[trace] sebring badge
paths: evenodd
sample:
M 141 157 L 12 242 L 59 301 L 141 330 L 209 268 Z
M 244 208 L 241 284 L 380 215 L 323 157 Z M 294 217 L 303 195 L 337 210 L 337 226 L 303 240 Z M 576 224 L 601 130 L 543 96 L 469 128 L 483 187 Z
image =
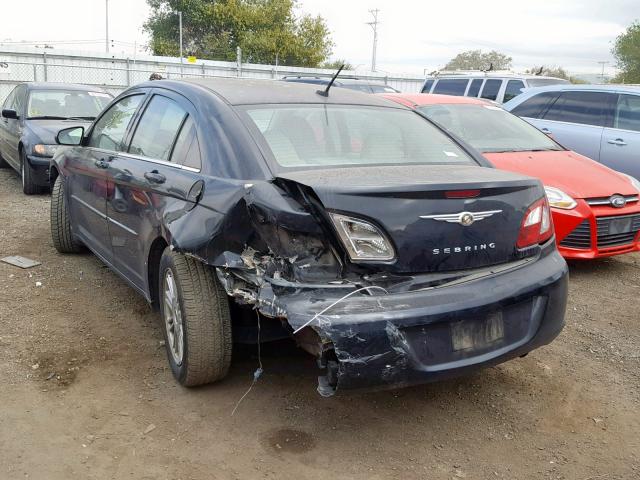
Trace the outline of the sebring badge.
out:
M 500 210 L 491 210 L 493 211 L 475 212 L 469 212 L 465 211 L 460 213 L 451 214 L 429 215 L 420 216 L 420 218 L 446 222 L 451 223 L 458 223 L 463 226 L 469 226 L 476 222 L 487 218 L 495 214 L 503 212 Z

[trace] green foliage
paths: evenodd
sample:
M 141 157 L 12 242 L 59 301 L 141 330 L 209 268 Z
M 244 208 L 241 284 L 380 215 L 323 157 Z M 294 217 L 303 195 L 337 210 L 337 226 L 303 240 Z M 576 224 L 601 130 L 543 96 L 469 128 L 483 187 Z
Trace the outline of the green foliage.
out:
M 273 64 L 278 56 L 279 65 L 292 65 L 316 68 L 330 56 L 333 46 L 327 26 L 322 16 L 295 15 L 296 0 L 147 0 L 151 13 L 143 28 L 151 35 L 150 47 L 155 55 L 179 56 L 179 41 L 178 10 L 183 14 L 183 42 L 184 54 L 206 59 L 235 61 L 237 46 L 241 48 L 243 62 Z
M 564 79 L 569 81 L 574 84 L 583 84 L 588 83 L 583 80 L 576 77 L 571 76 L 563 67 L 557 66 L 546 67 L 542 66 L 541 67 L 535 66 L 530 69 L 525 71 L 525 73 L 537 75 L 547 76 Z
M 353 65 L 346 61 L 347 60 L 337 59 L 338 60 L 328 61 L 321 64 L 321 68 L 327 69 L 338 70 L 343 64 L 344 66 L 344 70 L 353 70 Z
M 444 68 L 446 70 L 487 70 L 492 66 L 494 70 L 505 70 L 511 68 L 513 58 L 493 50 L 484 54 L 481 50 L 471 50 L 460 53 L 448 62 Z
M 620 70 L 620 74 L 611 81 L 617 83 L 640 83 L 640 21 L 636 21 L 629 26 L 627 30 L 616 38 L 612 51 L 617 61 L 617 66 Z

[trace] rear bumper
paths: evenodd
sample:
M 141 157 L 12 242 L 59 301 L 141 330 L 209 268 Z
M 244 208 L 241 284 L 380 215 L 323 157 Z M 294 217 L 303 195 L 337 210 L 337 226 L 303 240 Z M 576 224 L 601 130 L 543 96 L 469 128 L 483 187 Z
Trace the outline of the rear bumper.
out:
M 566 304 L 568 270 L 565 262 L 554 247 L 548 245 L 540 258 L 511 270 L 455 285 L 418 291 L 384 295 L 355 295 L 337 304 L 311 323 L 323 343 L 322 365 L 327 369 L 326 376 L 320 378 L 318 390 L 322 395 L 332 395 L 336 390 L 393 388 L 424 383 L 461 375 L 520 356 L 552 341 L 563 329 Z M 279 297 L 278 302 L 286 312 L 290 325 L 296 330 L 346 293 L 333 290 L 311 292 Z M 487 330 L 495 329 L 495 320 L 500 317 L 502 331 L 486 342 Z
M 47 157 L 41 157 L 33 155 L 27 155 L 27 161 L 28 161 L 32 171 L 32 178 L 35 184 L 39 186 L 45 186 L 45 187 L 50 185 L 49 177 L 49 173 L 51 158 Z

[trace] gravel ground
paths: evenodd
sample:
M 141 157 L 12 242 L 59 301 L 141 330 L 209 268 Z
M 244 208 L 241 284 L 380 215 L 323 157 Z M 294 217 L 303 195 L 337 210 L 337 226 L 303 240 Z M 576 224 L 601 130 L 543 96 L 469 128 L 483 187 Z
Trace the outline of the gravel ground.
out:
M 0 256 L 23 255 L 43 263 L 26 271 L 0 262 L 0 479 L 250 479 L 460 479 L 640 479 L 640 254 L 572 265 L 567 327 L 555 342 L 522 358 L 462 379 L 408 389 L 322 399 L 315 392 L 317 370 L 311 358 L 292 349 L 270 349 L 263 359 L 265 372 L 232 418 L 231 411 L 250 383 L 257 360 L 250 354 L 236 355 L 228 379 L 214 386 L 188 390 L 176 385 L 167 364 L 157 316 L 128 286 L 90 254 L 60 256 L 53 250 L 49 230 L 49 195 L 26 197 L 20 191 L 18 178 L 11 170 L 0 170 Z

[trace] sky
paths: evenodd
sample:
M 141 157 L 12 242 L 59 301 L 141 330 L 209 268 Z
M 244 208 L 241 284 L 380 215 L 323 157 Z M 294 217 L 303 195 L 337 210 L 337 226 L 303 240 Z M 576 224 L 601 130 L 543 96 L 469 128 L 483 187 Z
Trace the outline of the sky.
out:
M 471 49 L 496 50 L 513 57 L 513 70 L 520 71 L 535 65 L 561 66 L 573 73 L 600 73 L 602 66 L 597 62 L 606 61 L 606 73 L 614 73 L 615 61 L 610 52 L 614 39 L 633 22 L 638 0 L 539 0 L 524 2 L 509 0 L 450 0 L 445 2 L 429 0 L 298 0 L 298 12 L 325 17 L 335 43 L 333 58 L 345 59 L 359 70 L 366 71 L 371 66 L 372 28 L 367 24 L 372 18 L 369 9 L 379 8 L 377 70 L 395 73 L 420 74 L 442 67 L 459 52 Z M 0 43 L 11 41 L 47 41 L 57 49 L 105 51 L 105 0 L 0 0 Z M 146 0 L 109 0 L 110 38 L 114 40 L 113 51 L 132 54 L 136 46 L 140 56 L 148 38 L 141 28 L 148 14 Z

